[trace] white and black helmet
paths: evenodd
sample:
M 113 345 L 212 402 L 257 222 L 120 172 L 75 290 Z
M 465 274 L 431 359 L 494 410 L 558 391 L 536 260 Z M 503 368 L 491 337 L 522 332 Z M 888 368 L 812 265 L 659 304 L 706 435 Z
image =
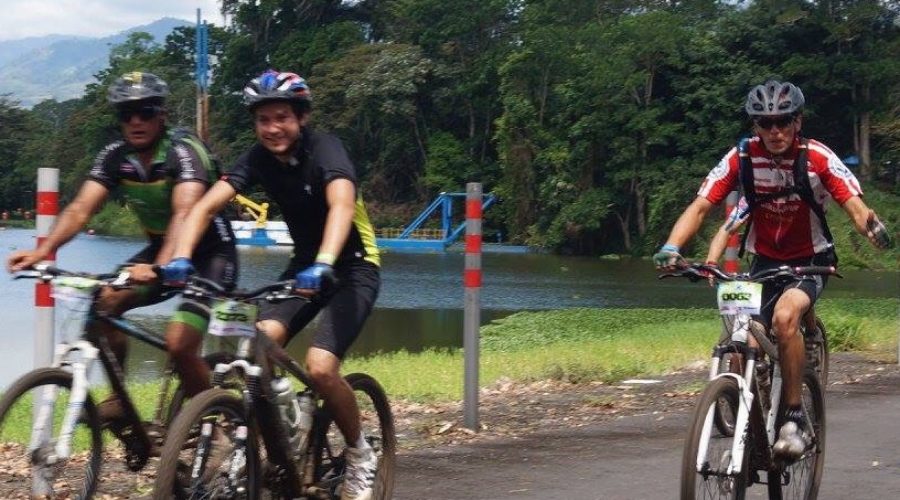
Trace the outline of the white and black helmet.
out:
M 110 85 L 108 90 L 107 99 L 110 104 L 117 105 L 129 102 L 155 98 L 161 101 L 169 94 L 168 86 L 165 81 L 153 74 L 142 72 L 130 72 L 123 75 Z
M 259 105 L 265 102 L 281 100 L 288 101 L 293 104 L 308 107 L 311 102 L 311 94 L 305 79 L 294 73 L 288 72 L 280 72 L 270 69 L 250 81 L 243 89 L 243 102 L 252 111 Z
M 749 93 L 746 100 L 745 109 L 749 116 L 753 117 L 762 116 L 775 116 L 799 113 L 805 102 L 802 91 L 796 86 L 789 82 L 782 83 L 774 80 L 770 80 L 765 83 L 754 87 Z

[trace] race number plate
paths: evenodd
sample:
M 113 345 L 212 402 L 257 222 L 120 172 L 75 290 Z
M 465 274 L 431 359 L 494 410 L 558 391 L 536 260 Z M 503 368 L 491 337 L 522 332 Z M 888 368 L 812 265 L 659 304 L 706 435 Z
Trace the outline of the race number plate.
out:
M 753 314 L 759 314 L 762 300 L 762 291 L 763 287 L 761 283 L 756 283 L 737 281 L 721 282 L 718 287 L 717 292 L 717 296 L 720 312 L 724 315 L 731 315 L 740 313 Z
M 208 328 L 209 333 L 216 336 L 226 336 L 251 337 L 255 335 L 256 330 L 255 326 L 258 308 L 256 305 L 229 300 L 225 301 L 218 301 L 212 306 L 210 321 Z

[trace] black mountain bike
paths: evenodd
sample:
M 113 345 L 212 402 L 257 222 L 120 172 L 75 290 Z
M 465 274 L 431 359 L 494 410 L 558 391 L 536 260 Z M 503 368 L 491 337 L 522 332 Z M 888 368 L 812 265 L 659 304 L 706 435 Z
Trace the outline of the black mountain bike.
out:
M 166 350 L 165 340 L 161 336 L 145 330 L 126 319 L 102 315 L 96 309 L 96 302 L 102 287 L 127 288 L 128 273 L 94 274 L 72 272 L 46 265 L 35 265 L 31 270 L 18 273 L 15 279 L 32 278 L 52 283 L 56 299 L 71 302 L 76 315 L 84 317 L 84 323 L 76 322 L 73 329 L 74 340 L 64 340 L 56 345 L 53 364 L 27 373 L 11 384 L 0 399 L 0 444 L 22 448 L 21 460 L 3 465 L 7 472 L 0 474 L 0 498 L 57 498 L 88 499 L 94 494 L 103 458 L 102 426 L 90 390 L 89 372 L 98 359 L 114 393 L 119 397 L 125 416 L 116 420 L 114 433 L 124 445 L 126 466 L 133 471 L 143 469 L 152 454 L 162 446 L 163 431 L 182 405 L 184 395 L 179 385 L 170 395 L 174 371 L 169 363 L 162 379 L 156 405 L 151 421 L 142 421 L 124 383 L 124 374 L 105 337 L 88 331 L 87 326 L 95 322 L 109 324 L 128 335 L 161 350 Z M 211 365 L 229 358 L 213 354 L 207 360 Z
M 288 353 L 255 327 L 259 301 L 308 300 L 291 293 L 293 281 L 279 282 L 250 291 L 226 291 L 215 283 L 194 276 L 185 290 L 185 295 L 210 299 L 214 305 L 209 334 L 239 338 L 235 361 L 215 365 L 213 388 L 193 397 L 172 423 L 163 449 L 153 498 L 230 499 L 282 498 L 339 499 L 345 469 L 344 440 L 320 396 L 313 391 L 309 375 Z M 391 409 L 383 389 L 371 376 L 357 373 L 344 377 L 356 395 L 362 418 L 362 433 L 379 457 L 375 481 L 375 499 L 388 499 L 392 496 L 396 440 Z M 286 419 L 272 387 L 273 378 L 283 382 L 285 377 L 292 382 L 292 398 L 311 400 L 311 418 L 307 419 L 308 426 L 297 425 L 302 419 Z M 222 387 L 228 381 L 237 381 L 240 391 Z
M 760 310 L 762 282 L 813 275 L 838 275 L 833 267 L 781 267 L 751 276 L 746 274 L 728 275 L 711 266 L 695 264 L 678 271 L 664 274 L 659 277 L 686 277 L 693 281 L 704 280 L 711 273 L 721 282 L 717 292 L 720 309 L 729 332 L 714 349 L 710 369 L 711 378 L 696 406 L 685 442 L 681 480 L 681 499 L 744 499 L 749 485 L 766 483 L 770 499 L 816 499 L 824 465 L 825 437 L 825 417 L 824 396 L 817 371 L 817 365 L 807 367 L 802 379 L 801 401 L 811 442 L 800 458 L 792 461 L 783 461 L 772 452 L 783 417 L 781 410 L 782 382 L 777 347 L 763 325 L 751 317 Z M 719 370 L 722 359 L 730 359 L 730 370 Z

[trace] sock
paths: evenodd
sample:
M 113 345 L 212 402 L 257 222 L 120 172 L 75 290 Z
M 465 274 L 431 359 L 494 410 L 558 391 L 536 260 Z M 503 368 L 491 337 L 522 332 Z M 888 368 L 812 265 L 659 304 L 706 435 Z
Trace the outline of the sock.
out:
M 802 410 L 800 406 L 791 406 L 786 409 L 785 414 L 785 419 L 791 421 L 795 422 L 800 428 L 804 427 L 805 422 L 805 418 Z

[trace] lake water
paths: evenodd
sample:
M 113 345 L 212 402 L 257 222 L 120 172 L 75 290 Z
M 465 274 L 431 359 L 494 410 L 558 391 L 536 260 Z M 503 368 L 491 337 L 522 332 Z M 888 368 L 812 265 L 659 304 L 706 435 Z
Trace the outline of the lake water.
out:
M 637 259 L 610 260 L 537 254 L 486 253 L 483 257 L 482 324 L 517 311 L 579 307 L 712 307 L 715 296 L 710 288 L 682 280 L 658 281 L 649 261 Z M 364 354 L 404 349 L 415 352 L 429 347 L 456 347 L 462 345 L 463 299 L 462 274 L 465 259 L 461 252 L 436 254 L 386 253 L 382 260 L 382 287 L 375 310 L 350 354 Z M 33 280 L 13 280 L 0 274 L 0 314 L 5 324 L 0 343 L 0 388 L 33 367 Z M 93 272 L 108 272 L 143 247 L 141 240 L 81 235 L 58 251 L 58 265 L 66 269 Z M 844 280 L 832 279 L 825 297 L 897 297 L 900 291 L 897 272 L 849 271 Z M 277 278 L 291 256 L 288 247 L 272 248 L 240 248 L 241 286 L 251 288 Z M 153 376 L 164 358 L 160 353 L 133 340 L 128 370 L 138 376 Z M 35 246 L 34 230 L 0 229 L 0 254 L 4 262 L 10 251 Z M 164 303 L 128 313 L 142 322 L 161 324 L 174 307 L 175 299 Z M 305 347 L 303 340 L 297 340 L 289 348 L 296 355 L 301 355 Z

